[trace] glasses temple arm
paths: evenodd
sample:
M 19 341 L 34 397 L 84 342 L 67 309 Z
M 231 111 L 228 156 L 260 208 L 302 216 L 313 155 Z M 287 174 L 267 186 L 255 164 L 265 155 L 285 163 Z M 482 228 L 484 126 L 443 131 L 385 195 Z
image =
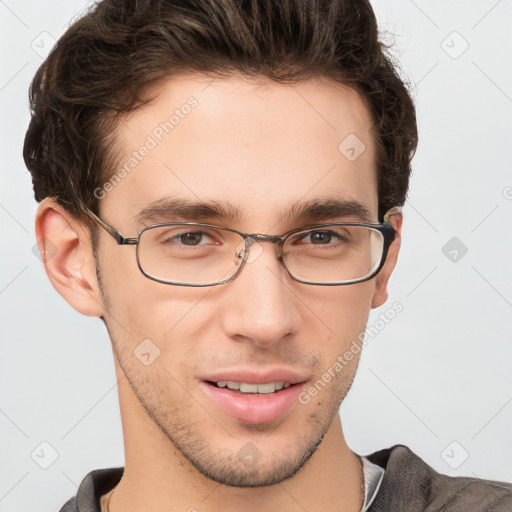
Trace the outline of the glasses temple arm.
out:
M 98 224 L 106 230 L 116 241 L 120 245 L 137 245 L 137 238 L 128 238 L 124 237 L 121 233 L 111 226 L 105 222 L 84 205 L 80 204 L 82 211 L 92 220 Z

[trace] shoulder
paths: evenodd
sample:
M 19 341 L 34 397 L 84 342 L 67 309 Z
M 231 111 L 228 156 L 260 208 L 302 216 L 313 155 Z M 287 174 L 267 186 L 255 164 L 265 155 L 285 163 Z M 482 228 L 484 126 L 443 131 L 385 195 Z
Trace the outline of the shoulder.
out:
M 76 512 L 77 508 L 76 502 L 76 498 L 72 497 L 66 502 L 60 510 L 59 512 Z
M 512 484 L 504 482 L 494 481 L 468 477 L 454 477 L 443 474 L 436 471 L 406 446 L 402 445 L 396 445 L 390 448 L 365 456 L 372 462 L 385 468 L 385 473 L 378 493 L 370 511 L 373 512 L 421 510 L 427 512 L 457 512 L 463 510 L 474 512 L 512 512 Z
M 110 468 L 93 470 L 84 477 L 77 491 L 78 500 L 75 496 L 71 498 L 63 505 L 59 512 L 100 512 L 100 499 L 102 495 L 107 493 L 119 483 L 124 471 L 124 467 L 118 467 L 114 468 Z

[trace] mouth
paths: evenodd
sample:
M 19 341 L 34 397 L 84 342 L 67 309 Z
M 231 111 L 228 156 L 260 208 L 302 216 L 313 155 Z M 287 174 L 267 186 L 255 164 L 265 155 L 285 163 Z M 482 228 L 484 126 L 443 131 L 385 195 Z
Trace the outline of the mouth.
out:
M 292 384 L 289 382 L 281 381 L 277 381 L 259 384 L 233 381 L 205 381 L 209 384 L 218 388 L 226 388 L 242 394 L 258 394 L 267 395 L 275 393 L 297 384 Z
M 289 381 L 249 382 L 221 380 L 204 380 L 198 383 L 214 407 L 229 416 L 243 422 L 253 424 L 263 424 L 283 419 L 291 413 L 299 403 L 298 398 L 307 381 L 293 383 Z

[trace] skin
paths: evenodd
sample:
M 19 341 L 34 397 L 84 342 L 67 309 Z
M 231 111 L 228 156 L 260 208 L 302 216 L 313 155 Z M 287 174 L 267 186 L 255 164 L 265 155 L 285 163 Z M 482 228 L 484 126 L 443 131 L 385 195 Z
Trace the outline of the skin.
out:
M 80 313 L 103 318 L 111 338 L 117 378 L 125 448 L 125 472 L 109 503 L 110 512 L 162 511 L 336 511 L 359 512 L 362 502 L 360 460 L 345 441 L 338 410 L 356 374 L 360 352 L 307 404 L 298 403 L 288 414 L 271 423 L 243 423 L 223 413 L 198 387 L 201 375 L 230 367 L 260 370 L 279 366 L 293 369 L 307 377 L 309 388 L 348 348 L 365 328 L 371 308 L 380 306 L 387 300 L 387 284 L 397 260 L 401 236 L 393 242 L 384 269 L 371 281 L 347 286 L 310 286 L 293 281 L 278 261 L 273 244 L 260 243 L 261 253 L 229 284 L 204 288 L 170 286 L 149 280 L 137 269 L 134 246 L 120 246 L 100 228 L 98 253 L 99 281 L 87 229 L 52 199 L 44 199 L 37 212 L 36 238 L 50 240 L 58 250 L 44 265 L 56 290 Z M 199 103 L 139 164 L 100 201 L 100 216 L 126 236 L 136 236 L 135 215 L 150 202 L 169 194 L 200 201 L 228 201 L 240 209 L 241 218 L 223 224 L 247 233 L 280 234 L 309 224 L 284 219 L 283 213 L 294 203 L 314 199 L 345 198 L 364 203 L 377 223 L 378 202 L 374 144 L 369 113 L 357 92 L 328 80 L 319 78 L 291 86 L 263 80 L 256 82 L 236 76 L 214 80 L 198 74 L 186 74 L 159 85 L 156 99 L 122 121 L 115 135 L 119 143 L 120 166 L 172 112 L 193 95 Z M 349 134 L 356 134 L 367 148 L 355 161 L 349 161 L 337 148 Z M 137 346 L 148 337 L 160 349 L 160 356 L 146 367 L 133 354 Z M 249 464 L 243 462 L 239 451 L 248 446 L 260 457 Z M 390 219 L 400 235 L 402 219 L 400 212 Z M 358 221 L 350 217 L 338 220 Z

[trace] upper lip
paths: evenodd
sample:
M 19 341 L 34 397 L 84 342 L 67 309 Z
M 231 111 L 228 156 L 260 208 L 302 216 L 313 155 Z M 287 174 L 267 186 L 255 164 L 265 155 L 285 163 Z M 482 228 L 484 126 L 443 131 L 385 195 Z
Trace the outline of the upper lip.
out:
M 276 368 L 263 371 L 258 371 L 246 369 L 236 369 L 219 371 L 208 375 L 202 378 L 203 381 L 212 381 L 210 382 L 227 381 L 242 382 L 252 384 L 261 384 L 273 382 L 288 382 L 291 384 L 301 383 L 308 379 L 297 372 L 290 369 L 282 368 Z

